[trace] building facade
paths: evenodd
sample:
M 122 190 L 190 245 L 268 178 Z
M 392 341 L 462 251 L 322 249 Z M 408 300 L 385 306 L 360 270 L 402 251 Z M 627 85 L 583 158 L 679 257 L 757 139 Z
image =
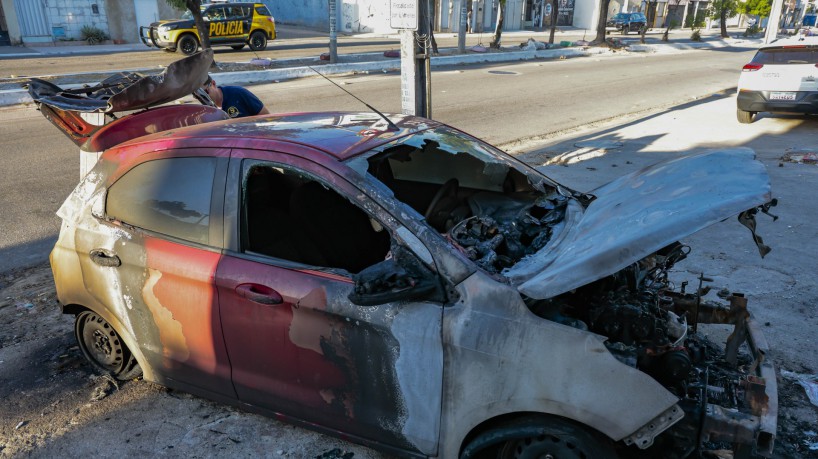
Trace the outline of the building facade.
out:
M 165 0 L 0 0 L 0 45 L 32 44 L 39 45 L 82 40 L 82 27 L 91 26 L 101 30 L 115 42 L 138 42 L 138 25 L 148 25 L 156 20 L 179 17 L 181 12 L 169 6 Z

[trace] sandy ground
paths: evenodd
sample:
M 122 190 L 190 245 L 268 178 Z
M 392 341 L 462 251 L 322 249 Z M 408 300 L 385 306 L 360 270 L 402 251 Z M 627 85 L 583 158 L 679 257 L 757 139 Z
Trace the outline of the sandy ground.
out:
M 99 375 L 85 362 L 74 340 L 72 317 L 60 315 L 49 267 L 42 265 L 0 274 L 0 401 L 0 457 L 83 457 L 92 456 L 203 457 L 380 458 L 387 457 L 368 449 L 138 380 L 118 383 Z M 572 164 L 542 167 L 548 174 L 578 189 L 589 190 L 608 180 L 664 158 L 687 154 L 706 148 L 738 146 L 754 148 L 769 170 L 780 205 L 772 211 L 781 217 L 777 222 L 760 215 L 759 232 L 774 251 L 761 261 L 747 231 L 731 218 L 685 240 L 694 250 L 673 275 L 679 279 L 694 278 L 702 272 L 714 279 L 714 287 L 747 293 L 751 309 L 762 324 L 777 368 L 804 374 L 818 374 L 818 287 L 815 242 L 818 237 L 818 204 L 813 196 L 818 178 L 818 165 L 781 161 L 782 154 L 818 145 L 818 119 L 767 115 L 750 125 L 739 125 L 734 118 L 735 98 L 722 95 L 658 113 L 637 116 L 613 126 L 593 126 L 536 144 L 508 146 L 537 167 L 560 155 L 577 161 Z M 810 404 L 802 388 L 790 380 L 779 377 L 779 425 L 775 458 L 818 458 L 818 450 L 809 450 L 809 445 L 818 441 L 818 407 Z M 622 147 L 607 149 L 583 141 L 621 142 Z

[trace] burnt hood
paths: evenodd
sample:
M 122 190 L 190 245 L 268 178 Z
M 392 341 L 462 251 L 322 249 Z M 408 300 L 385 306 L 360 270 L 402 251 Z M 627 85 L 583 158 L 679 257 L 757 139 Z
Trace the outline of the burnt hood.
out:
M 737 148 L 703 153 L 665 161 L 622 177 L 591 192 L 596 198 L 584 209 L 573 200 L 566 215 L 566 225 L 543 249 L 527 257 L 503 272 L 522 294 L 538 299 L 550 298 L 608 276 L 678 240 L 725 219 L 766 204 L 772 200 L 770 182 L 765 167 L 755 159 L 755 152 L 746 148 Z
M 122 72 L 114 75 L 93 86 L 76 89 L 64 89 L 47 81 L 33 78 L 29 81 L 28 91 L 43 116 L 47 119 L 84 151 L 99 151 L 135 137 L 183 126 L 227 118 L 226 114 L 213 107 L 213 103 L 201 88 L 208 75 L 208 70 L 213 60 L 212 48 L 172 63 L 160 74 L 147 76 L 136 73 Z M 144 113 L 127 114 L 118 118 L 113 113 L 145 109 L 173 101 L 191 94 L 205 106 L 186 107 L 176 106 L 174 115 L 155 113 L 156 116 Z M 115 120 L 107 124 L 92 121 L 94 116 Z
M 44 105 L 56 110 L 92 113 L 112 113 L 137 110 L 170 102 L 194 93 L 201 88 L 208 76 L 207 72 L 213 61 L 213 49 L 206 49 L 196 54 L 172 63 L 160 74 L 146 76 L 136 73 L 119 73 L 108 78 L 97 85 L 75 89 L 64 89 L 47 81 L 35 78 L 30 79 L 28 86 L 29 95 L 40 106 Z

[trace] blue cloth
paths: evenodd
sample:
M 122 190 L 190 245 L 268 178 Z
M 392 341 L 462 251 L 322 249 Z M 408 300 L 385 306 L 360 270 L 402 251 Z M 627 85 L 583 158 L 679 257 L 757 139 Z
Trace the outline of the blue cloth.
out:
M 257 97 L 248 90 L 242 87 L 236 86 L 219 86 L 223 94 L 222 109 L 232 118 L 257 115 L 264 105 Z

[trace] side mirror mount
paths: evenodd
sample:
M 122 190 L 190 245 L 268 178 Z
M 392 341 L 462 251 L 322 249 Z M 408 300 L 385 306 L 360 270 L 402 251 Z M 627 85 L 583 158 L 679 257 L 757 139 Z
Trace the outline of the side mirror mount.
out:
M 371 266 L 352 277 L 355 283 L 353 291 L 347 296 L 352 303 L 363 306 L 372 306 L 395 302 L 415 301 L 419 300 L 434 301 L 444 301 L 443 289 L 439 277 L 427 268 L 408 250 L 395 244 L 392 249 L 393 257 Z

